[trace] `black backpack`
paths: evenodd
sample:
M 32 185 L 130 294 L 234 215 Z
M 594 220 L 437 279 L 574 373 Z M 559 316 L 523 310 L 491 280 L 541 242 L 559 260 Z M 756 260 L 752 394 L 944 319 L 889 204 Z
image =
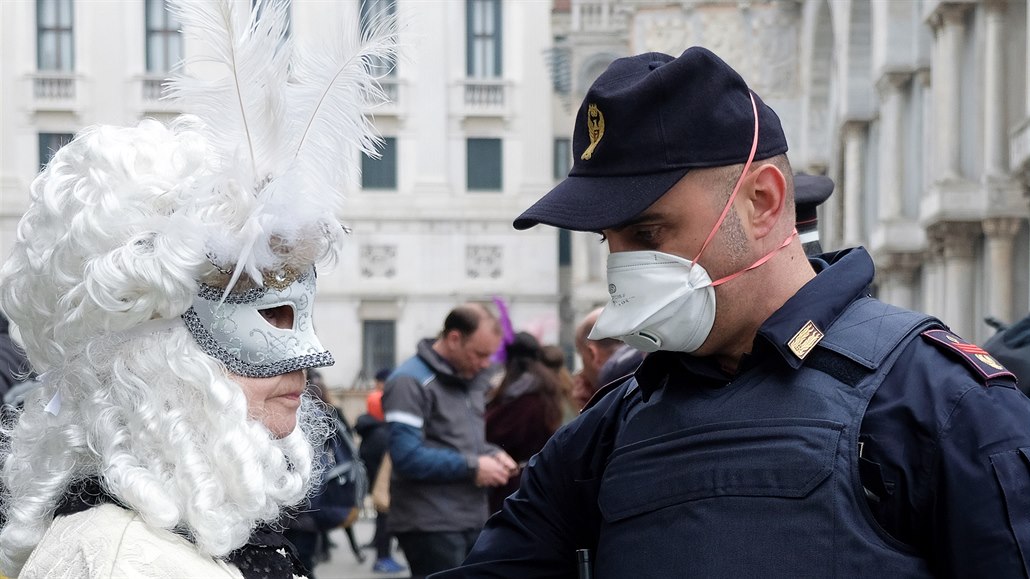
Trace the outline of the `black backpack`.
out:
M 326 469 L 322 476 L 321 491 L 311 497 L 311 507 L 317 524 L 320 529 L 326 530 L 353 522 L 356 514 L 360 509 L 368 489 L 368 481 L 365 467 L 358 454 L 358 450 L 349 428 L 344 421 L 334 414 L 333 418 L 337 426 L 335 434 L 326 442 L 325 451 Z

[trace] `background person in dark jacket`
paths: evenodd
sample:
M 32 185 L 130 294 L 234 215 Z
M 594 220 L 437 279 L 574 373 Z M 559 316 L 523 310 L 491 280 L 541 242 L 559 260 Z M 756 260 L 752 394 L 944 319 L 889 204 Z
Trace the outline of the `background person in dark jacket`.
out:
M 327 406 L 329 418 L 334 424 L 336 432 L 325 441 L 318 457 L 324 470 L 317 490 L 285 519 L 283 535 L 295 546 L 298 557 L 309 571 L 308 578 L 315 579 L 314 569 L 317 565 L 328 560 L 333 546 L 329 538 L 329 532 L 336 527 L 343 527 L 348 531 L 356 518 L 367 487 L 366 474 L 357 458 L 348 426 L 337 408 L 333 405 L 322 376 L 317 370 L 309 369 L 307 375 L 308 382 L 307 389 Z M 360 552 L 355 549 L 355 554 L 361 562 Z
M 376 389 L 367 398 L 367 412 L 357 418 L 355 428 L 361 439 L 359 454 L 366 467 L 370 481 L 375 481 L 389 446 L 389 427 L 385 421 L 381 402 L 382 390 L 386 380 L 391 373 L 391 369 L 380 369 L 375 376 Z M 376 559 L 371 570 L 381 573 L 396 573 L 404 570 L 403 566 L 393 559 L 391 552 L 392 534 L 389 528 L 389 511 L 377 509 L 374 538 L 372 544 L 376 551 Z
M 1019 389 L 1026 394 L 1030 395 L 1030 315 L 1013 324 L 1002 328 L 993 336 L 984 343 L 983 348 L 1017 376 Z
M 542 350 L 536 338 L 525 332 L 519 332 L 512 343 L 506 346 L 505 373 L 501 383 L 493 393 L 487 405 L 486 418 L 486 440 L 497 445 L 510 455 L 518 464 L 524 464 L 535 454 L 541 450 L 546 442 L 562 423 L 562 395 L 557 374 L 542 363 Z M 512 476 L 504 485 L 492 488 L 489 494 L 489 507 L 491 513 L 499 510 L 505 498 L 519 488 L 519 476 Z
M 415 577 L 455 567 L 461 563 L 473 545 L 488 515 L 486 487 L 504 485 L 517 470 L 517 465 L 508 454 L 486 442 L 483 412 L 488 383 L 481 377 L 501 343 L 501 330 L 496 317 L 481 304 L 464 304 L 448 313 L 439 337 L 426 339 L 419 343 L 416 355 L 403 362 L 387 380 L 383 397 L 385 417 L 390 426 L 390 452 L 393 468 L 391 483 L 391 525 Z

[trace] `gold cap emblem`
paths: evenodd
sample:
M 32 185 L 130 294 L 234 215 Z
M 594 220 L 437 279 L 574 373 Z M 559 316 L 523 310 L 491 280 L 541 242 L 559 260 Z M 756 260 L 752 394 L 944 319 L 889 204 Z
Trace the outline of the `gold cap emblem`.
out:
M 825 335 L 820 331 L 810 319 L 794 336 L 788 343 L 788 347 L 798 358 L 803 360 L 819 342 Z
M 588 147 L 581 156 L 581 160 L 588 160 L 592 157 L 593 151 L 603 136 L 605 127 L 604 116 L 598 108 L 596 104 L 589 104 L 586 114 L 587 118 L 587 132 L 590 139 L 590 143 Z

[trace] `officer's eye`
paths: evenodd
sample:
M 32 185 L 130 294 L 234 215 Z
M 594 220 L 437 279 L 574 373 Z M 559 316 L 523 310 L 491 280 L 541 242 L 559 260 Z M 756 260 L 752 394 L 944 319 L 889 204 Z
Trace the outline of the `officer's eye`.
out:
M 283 305 L 259 310 L 260 315 L 271 325 L 280 329 L 292 329 L 294 324 L 294 310 L 292 306 L 288 305 Z
M 657 226 L 640 227 L 633 231 L 632 237 L 636 242 L 647 245 L 656 245 L 660 232 Z

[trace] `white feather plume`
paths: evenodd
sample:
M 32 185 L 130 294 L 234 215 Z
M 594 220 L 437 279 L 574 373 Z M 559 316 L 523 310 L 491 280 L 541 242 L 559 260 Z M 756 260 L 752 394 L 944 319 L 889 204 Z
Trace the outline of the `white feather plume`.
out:
M 230 288 L 243 272 L 260 284 L 263 271 L 281 266 L 285 250 L 316 238 L 315 243 L 339 243 L 343 229 L 336 220 L 345 190 L 357 172 L 358 150 L 374 156 L 381 141 L 363 111 L 387 99 L 373 74 L 374 64 L 396 58 L 396 24 L 390 16 L 377 15 L 362 35 L 344 30 L 334 36 L 331 45 L 305 51 L 297 48 L 288 32 L 289 0 L 269 0 L 257 3 L 246 18 L 236 13 L 234 0 L 172 0 L 172 5 L 189 37 L 200 41 L 204 55 L 186 63 L 191 74 L 173 78 L 168 95 L 184 110 L 200 118 L 217 162 L 218 174 L 200 187 L 209 188 L 212 207 L 200 210 L 213 227 L 210 252 L 219 265 L 235 268 Z

